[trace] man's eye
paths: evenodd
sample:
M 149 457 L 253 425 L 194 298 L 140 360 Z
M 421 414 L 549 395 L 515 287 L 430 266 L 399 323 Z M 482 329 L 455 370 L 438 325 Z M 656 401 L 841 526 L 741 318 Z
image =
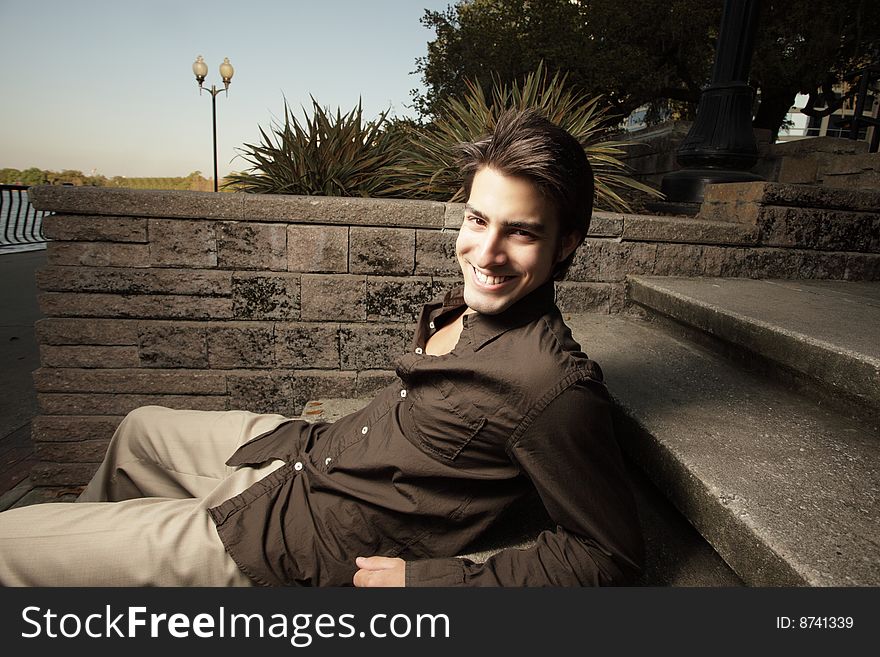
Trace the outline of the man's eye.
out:
M 524 230 L 514 230 L 513 233 L 514 235 L 528 239 L 534 239 L 535 237 L 533 234 L 528 232 Z
M 481 226 L 485 224 L 485 221 L 481 218 L 471 215 L 467 216 L 467 220 L 471 222 Z

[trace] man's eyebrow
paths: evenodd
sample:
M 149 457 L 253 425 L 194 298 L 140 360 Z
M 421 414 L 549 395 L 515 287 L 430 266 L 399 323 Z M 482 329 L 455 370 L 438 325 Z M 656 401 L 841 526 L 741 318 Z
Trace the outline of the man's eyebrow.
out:
M 525 220 L 501 220 L 500 223 L 506 228 L 524 230 L 539 235 L 543 235 L 546 231 L 545 224 L 538 222 L 533 222 Z M 465 210 L 477 217 L 486 220 L 487 218 L 484 214 L 472 206 L 467 203 Z

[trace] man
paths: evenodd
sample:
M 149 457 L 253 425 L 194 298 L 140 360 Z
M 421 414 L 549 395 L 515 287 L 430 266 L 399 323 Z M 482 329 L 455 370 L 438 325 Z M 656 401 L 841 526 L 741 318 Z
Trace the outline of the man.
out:
M 412 351 L 397 361 L 397 379 L 363 409 L 328 425 L 244 412 L 196 412 L 147 407 L 129 413 L 116 432 L 102 466 L 76 504 L 27 507 L 0 514 L 0 583 L 18 585 L 354 585 L 358 586 L 537 585 L 606 585 L 632 582 L 642 563 L 642 541 L 635 508 L 610 422 L 609 400 L 599 367 L 580 350 L 555 305 L 553 280 L 563 277 L 590 224 L 593 175 L 581 145 L 567 133 L 531 111 L 505 113 L 489 138 L 463 147 L 463 171 L 468 202 L 455 248 L 464 286 L 422 309 Z M 503 550 L 481 564 L 454 557 L 491 527 L 498 514 L 536 490 L 556 528 L 541 533 L 533 548 Z

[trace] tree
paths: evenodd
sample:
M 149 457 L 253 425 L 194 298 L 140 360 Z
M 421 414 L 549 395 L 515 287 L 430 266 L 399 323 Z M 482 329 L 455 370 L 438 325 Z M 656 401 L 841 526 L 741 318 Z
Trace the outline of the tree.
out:
M 709 82 L 721 16 L 722 0 L 633 0 L 623 9 L 617 0 L 461 0 L 444 12 L 426 11 L 421 23 L 435 31 L 437 37 L 428 44 L 428 55 L 416 61 L 428 92 L 414 95 L 415 105 L 424 118 L 431 118 L 441 98 L 465 94 L 464 80 L 471 78 L 488 91 L 493 71 L 502 82 L 510 82 L 534 69 L 542 58 L 549 69 L 568 72 L 568 81 L 578 94 L 604 95 L 622 117 L 647 103 L 655 120 L 661 116 L 660 110 L 672 109 L 687 119 L 694 115 L 701 91 Z M 880 42 L 880 4 L 874 0 L 818 0 L 796 3 L 767 0 L 761 10 L 752 65 L 751 85 L 758 90 L 760 99 L 755 116 L 755 127 L 769 128 L 775 135 L 798 92 L 808 93 L 824 82 L 840 80 L 845 73 L 876 59 Z
M 35 167 L 32 167 L 22 171 L 21 170 L 20 179 L 21 184 L 30 186 L 37 185 L 41 185 L 47 183 L 47 176 L 45 172 Z
M 760 91 L 760 101 L 753 123 L 754 127 L 769 129 L 774 139 L 797 93 L 809 94 L 824 86 L 828 88 L 844 80 L 849 74 L 870 63 L 880 61 L 880 4 L 876 0 L 814 0 L 810 2 L 766 2 L 759 22 L 755 55 L 752 64 L 751 84 Z

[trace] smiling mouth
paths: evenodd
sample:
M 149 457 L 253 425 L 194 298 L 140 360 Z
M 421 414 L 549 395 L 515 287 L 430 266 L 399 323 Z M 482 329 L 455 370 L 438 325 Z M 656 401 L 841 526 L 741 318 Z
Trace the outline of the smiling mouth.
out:
M 498 286 L 516 277 L 512 276 L 489 276 L 485 275 L 472 266 L 472 271 L 473 269 L 475 279 L 480 285 L 489 287 L 494 286 Z

